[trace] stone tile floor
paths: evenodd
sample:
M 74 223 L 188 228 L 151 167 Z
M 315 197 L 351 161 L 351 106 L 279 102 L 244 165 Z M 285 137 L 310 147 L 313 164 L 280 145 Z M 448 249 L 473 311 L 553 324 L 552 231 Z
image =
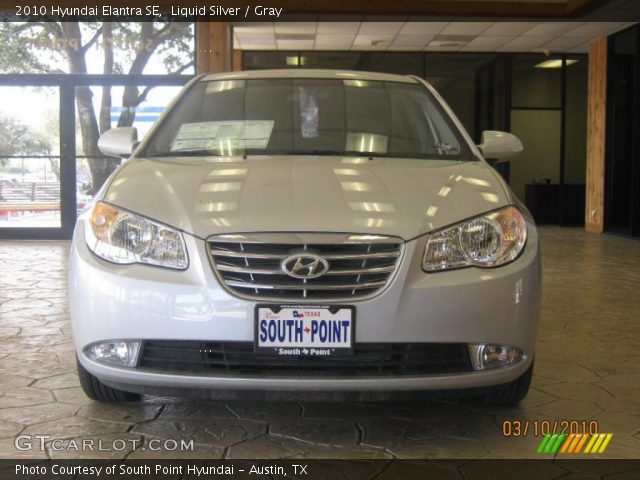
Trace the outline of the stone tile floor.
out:
M 78 385 L 66 297 L 66 242 L 0 242 L 0 458 L 60 458 L 64 457 L 135 458 L 374 458 L 534 458 L 539 441 L 530 434 L 524 438 L 505 438 L 501 433 L 503 420 L 597 420 L 601 431 L 615 433 L 603 458 L 640 458 L 640 241 L 587 234 L 579 229 L 541 228 L 545 278 L 542 322 L 532 390 L 518 408 L 490 408 L 477 403 L 442 401 L 366 403 L 223 401 L 198 402 L 178 399 L 148 397 L 141 404 L 105 405 L 87 400 Z M 45 448 L 20 451 L 13 446 L 18 434 L 46 435 Z M 170 441 L 158 454 L 145 447 L 153 440 L 194 440 L 194 451 L 174 451 Z M 56 449 L 52 439 L 66 439 L 60 445 L 72 447 L 73 441 L 94 441 L 94 450 L 80 452 Z

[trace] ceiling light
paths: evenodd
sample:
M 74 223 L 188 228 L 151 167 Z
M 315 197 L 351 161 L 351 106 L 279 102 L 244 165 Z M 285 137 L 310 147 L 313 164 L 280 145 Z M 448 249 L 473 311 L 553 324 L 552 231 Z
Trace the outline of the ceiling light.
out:
M 316 37 L 316 33 L 276 33 L 275 37 L 277 41 L 278 40 L 314 40 L 315 42 Z
M 436 42 L 432 42 L 428 45 L 431 47 L 444 48 L 452 48 L 459 47 L 465 45 L 464 43 L 460 42 L 446 42 L 434 41 Z
M 465 35 L 437 35 L 430 43 L 429 41 L 428 47 L 435 48 L 450 48 L 461 47 L 465 45 L 475 38 L 475 36 Z
M 547 60 L 535 65 L 535 68 L 562 68 L 562 59 L 550 59 L 552 60 Z M 571 65 L 579 61 L 575 59 L 566 59 L 565 62 L 567 66 Z

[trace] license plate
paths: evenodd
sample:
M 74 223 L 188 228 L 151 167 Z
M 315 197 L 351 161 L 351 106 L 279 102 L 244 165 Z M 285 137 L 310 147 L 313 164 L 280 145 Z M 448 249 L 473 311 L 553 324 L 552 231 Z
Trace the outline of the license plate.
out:
M 257 305 L 255 309 L 255 352 L 281 356 L 326 356 L 351 354 L 355 335 L 355 306 L 315 306 L 275 305 Z

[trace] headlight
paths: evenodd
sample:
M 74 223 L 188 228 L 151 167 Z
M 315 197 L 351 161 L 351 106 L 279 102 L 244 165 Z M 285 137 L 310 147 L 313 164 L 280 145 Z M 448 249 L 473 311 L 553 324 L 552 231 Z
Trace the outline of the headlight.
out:
M 181 233 L 173 229 L 140 216 L 99 201 L 94 207 L 86 224 L 85 235 L 88 247 L 98 256 L 108 261 L 119 264 L 129 264 L 138 263 L 154 265 L 177 269 L 187 269 L 188 262 L 185 248 Z
M 423 262 L 424 270 L 431 272 L 471 266 L 482 267 L 495 267 L 503 265 L 516 259 L 523 249 L 527 235 L 526 222 L 522 214 L 514 207 L 510 206 L 466 221 L 432 234 L 428 235 Z

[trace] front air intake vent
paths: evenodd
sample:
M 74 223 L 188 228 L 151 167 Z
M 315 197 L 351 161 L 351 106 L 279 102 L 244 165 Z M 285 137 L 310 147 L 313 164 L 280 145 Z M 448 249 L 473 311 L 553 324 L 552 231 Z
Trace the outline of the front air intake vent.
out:
M 211 342 L 150 340 L 144 342 L 138 368 L 154 372 L 178 373 L 197 375 L 269 376 L 284 377 L 300 376 L 306 379 L 328 377 L 393 377 L 415 375 L 432 375 L 471 372 L 472 368 L 469 356 L 469 350 L 467 344 L 431 343 L 360 343 L 355 345 L 353 355 L 323 357 L 282 357 L 255 353 L 253 342 Z

